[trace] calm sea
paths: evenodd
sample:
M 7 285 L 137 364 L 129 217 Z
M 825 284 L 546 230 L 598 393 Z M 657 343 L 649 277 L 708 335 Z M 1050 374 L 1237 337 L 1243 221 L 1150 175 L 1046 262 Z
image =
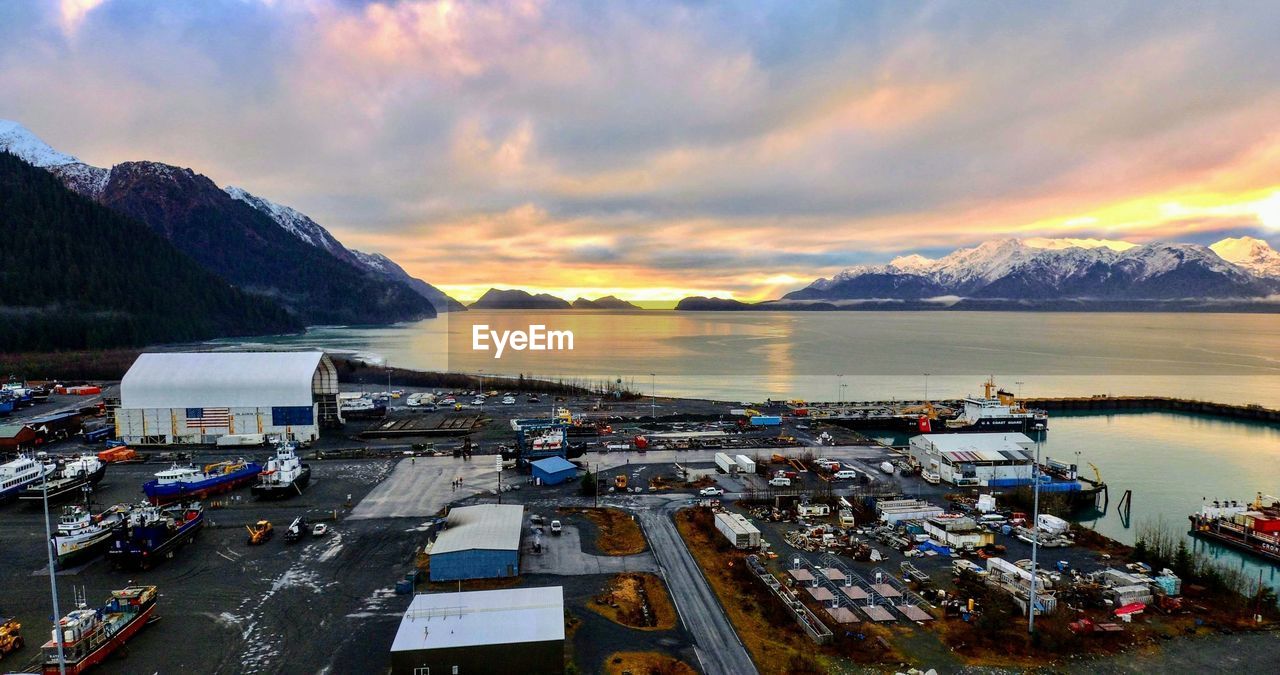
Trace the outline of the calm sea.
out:
M 956 397 L 979 392 L 979 383 L 991 374 L 1003 387 L 1029 396 L 1115 394 L 1153 394 L 1280 407 L 1280 315 L 1046 313 L 676 312 L 672 311 L 564 312 L 473 311 L 394 327 L 319 327 L 302 335 L 224 342 L 220 345 L 285 348 L 307 346 L 359 354 L 371 360 L 409 368 L 615 381 L 640 391 L 738 401 L 789 398 L 812 400 L 923 399 Z M 1280 429 L 1190 416 L 1159 414 L 1053 417 L 1043 452 L 1059 459 L 1096 463 L 1112 490 L 1112 510 L 1091 524 L 1109 536 L 1131 543 L 1136 525 L 1158 517 L 1181 529 L 1203 499 L 1252 499 L 1255 493 L 1280 494 Z M 496 331 L 527 329 L 532 323 L 575 333 L 572 352 L 508 352 L 500 359 L 471 349 L 473 326 L 484 325 Z M 1255 573 L 1261 568 L 1269 584 L 1280 584 L 1276 568 L 1211 546 L 1210 551 Z M 1131 520 L 1123 523 L 1113 508 L 1123 490 L 1134 492 Z

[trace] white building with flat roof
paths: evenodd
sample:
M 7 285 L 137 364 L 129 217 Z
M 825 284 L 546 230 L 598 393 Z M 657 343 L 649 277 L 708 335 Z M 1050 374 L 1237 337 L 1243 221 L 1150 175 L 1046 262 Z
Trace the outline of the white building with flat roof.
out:
M 963 487 L 1009 487 L 1031 483 L 1034 461 L 1032 451 L 1035 442 L 1023 433 L 963 433 L 918 435 L 910 439 L 909 452 L 914 461 L 925 471 L 936 473 L 944 482 Z
M 562 673 L 564 668 L 565 619 L 562 586 L 464 592 L 430 593 L 416 595 L 404 615 L 391 647 L 392 674 L 403 675 L 500 672 L 523 673 Z

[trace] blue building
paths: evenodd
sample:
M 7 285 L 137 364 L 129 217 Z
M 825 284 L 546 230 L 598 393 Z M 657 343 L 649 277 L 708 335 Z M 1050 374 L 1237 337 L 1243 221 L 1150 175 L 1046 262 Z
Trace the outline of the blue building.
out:
M 451 509 L 446 519 L 446 527 L 429 547 L 430 579 L 435 582 L 474 579 L 513 577 L 519 575 L 519 551 L 524 509 L 521 505 L 484 504 Z
M 561 457 L 548 457 L 531 463 L 533 477 L 540 480 L 543 485 L 556 485 L 575 478 L 577 466 Z

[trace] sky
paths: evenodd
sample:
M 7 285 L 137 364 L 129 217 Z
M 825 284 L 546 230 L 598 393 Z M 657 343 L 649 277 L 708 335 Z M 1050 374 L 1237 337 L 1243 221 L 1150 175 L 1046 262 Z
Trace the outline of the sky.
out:
M 1280 243 L 1280 2 L 1019 3 L 787 2 L 360 2 L 353 0 L 212 0 L 196 3 L 125 0 L 5 0 L 0 6 L 0 117 L 19 121 L 58 149 L 100 166 L 141 158 L 177 164 L 306 212 L 351 248 L 385 253 L 414 274 L 467 301 L 492 286 L 662 302 L 693 294 L 758 299 L 774 297 L 848 266 L 913 253 L 933 255 L 1000 236 L 1206 242 L 1246 233 Z

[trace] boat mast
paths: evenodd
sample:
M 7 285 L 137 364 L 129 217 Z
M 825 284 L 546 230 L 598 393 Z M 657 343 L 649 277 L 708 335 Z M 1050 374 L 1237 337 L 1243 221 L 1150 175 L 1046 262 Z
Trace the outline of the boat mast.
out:
M 51 590 L 55 638 L 60 675 L 66 675 L 66 663 L 63 648 L 63 637 L 60 625 L 60 614 L 56 582 L 55 565 L 53 541 L 50 529 L 48 501 L 48 474 L 43 463 L 38 461 L 37 463 L 42 474 L 42 482 L 44 521 L 46 536 L 46 546 L 48 558 L 48 569 Z

